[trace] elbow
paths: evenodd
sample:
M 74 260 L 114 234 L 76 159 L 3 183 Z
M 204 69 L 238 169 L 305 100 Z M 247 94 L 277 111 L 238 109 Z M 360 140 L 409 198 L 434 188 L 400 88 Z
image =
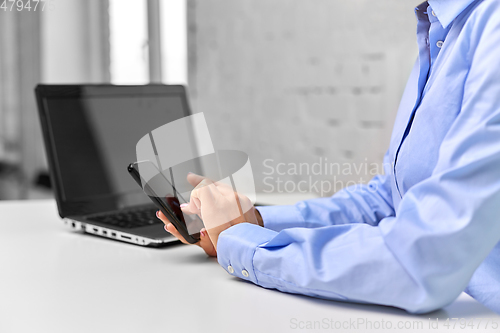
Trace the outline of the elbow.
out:
M 403 308 L 408 312 L 414 314 L 424 314 L 438 310 L 452 303 L 459 296 L 463 289 L 456 285 L 457 284 L 450 281 L 447 284 L 441 283 L 430 284 L 426 287 L 421 287 L 418 293 L 421 296 L 414 298 L 415 301 L 408 304 Z
M 412 314 L 423 314 L 435 311 L 440 309 L 446 306 L 451 303 L 455 299 L 449 300 L 445 300 L 441 298 L 437 297 L 438 298 L 431 298 L 427 300 L 424 302 L 417 304 L 412 304 L 404 309 L 406 310 L 406 311 Z

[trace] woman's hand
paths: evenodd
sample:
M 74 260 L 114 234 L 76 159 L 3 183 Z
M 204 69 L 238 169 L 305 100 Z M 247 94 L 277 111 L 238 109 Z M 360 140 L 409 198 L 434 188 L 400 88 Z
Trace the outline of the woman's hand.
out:
M 203 220 L 205 227 L 200 232 L 200 240 L 196 245 L 200 246 L 210 256 L 217 256 L 216 247 L 220 233 L 233 225 L 246 222 L 263 226 L 262 218 L 249 199 L 245 196 L 237 193 L 232 190 L 231 186 L 220 182 L 213 182 L 208 179 L 198 175 L 190 173 L 187 177 L 188 182 L 195 187 L 192 192 L 190 203 L 181 205 L 182 211 L 186 214 L 196 214 Z M 156 216 L 165 223 L 165 230 L 169 232 L 184 243 L 189 244 L 185 240 L 162 212 L 158 211 Z
M 190 173 L 187 177 L 188 182 L 196 187 L 192 190 L 189 204 L 180 206 L 184 214 L 196 214 L 202 219 L 209 236 L 216 250 L 220 233 L 230 227 L 240 223 L 251 223 L 263 226 L 260 215 L 253 205 L 249 198 L 234 191 L 230 185 L 222 182 L 214 182 L 207 178 L 194 174 Z
M 201 247 L 205 251 L 208 256 L 216 257 L 217 253 L 213 244 L 209 237 L 204 227 L 200 232 L 200 241 L 194 244 Z M 175 237 L 179 239 L 183 244 L 189 244 L 177 230 L 173 224 L 169 220 L 161 211 L 157 211 L 157 217 L 164 222 L 165 226 L 165 230 L 170 233 Z

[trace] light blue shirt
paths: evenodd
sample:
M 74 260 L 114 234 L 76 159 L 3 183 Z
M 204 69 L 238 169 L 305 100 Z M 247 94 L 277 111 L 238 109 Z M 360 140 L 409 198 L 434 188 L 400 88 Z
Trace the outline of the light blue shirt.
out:
M 385 175 L 376 176 L 368 184 L 342 190 L 332 197 L 303 201 L 293 206 L 259 207 L 266 228 L 247 223 L 234 226 L 221 233 L 218 243 L 218 262 L 234 275 L 266 288 L 330 299 L 395 306 L 413 313 L 429 312 L 449 304 L 464 290 L 484 304 L 500 314 L 500 0 L 430 0 L 416 8 L 419 57 L 411 74 L 399 108 L 389 148 L 384 158 Z

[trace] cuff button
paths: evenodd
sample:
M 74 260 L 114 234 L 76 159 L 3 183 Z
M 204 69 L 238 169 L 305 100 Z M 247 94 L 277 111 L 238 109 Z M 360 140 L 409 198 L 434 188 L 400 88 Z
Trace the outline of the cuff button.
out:
M 231 274 L 235 273 L 234 272 L 234 269 L 230 264 L 227 268 L 228 272 Z
M 245 277 L 249 277 L 249 274 L 247 270 L 242 270 L 242 275 Z

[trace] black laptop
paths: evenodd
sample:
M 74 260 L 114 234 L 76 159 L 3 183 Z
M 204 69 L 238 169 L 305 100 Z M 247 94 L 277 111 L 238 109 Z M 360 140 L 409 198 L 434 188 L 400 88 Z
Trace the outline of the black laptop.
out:
M 164 230 L 163 223 L 155 217 L 156 209 L 148 198 L 127 172 L 127 165 L 136 160 L 136 144 L 144 135 L 165 124 L 190 115 L 185 88 L 181 86 L 167 85 L 123 86 L 110 85 L 38 85 L 35 89 L 51 177 L 59 212 L 65 224 L 78 231 L 144 246 L 160 246 L 177 240 Z

